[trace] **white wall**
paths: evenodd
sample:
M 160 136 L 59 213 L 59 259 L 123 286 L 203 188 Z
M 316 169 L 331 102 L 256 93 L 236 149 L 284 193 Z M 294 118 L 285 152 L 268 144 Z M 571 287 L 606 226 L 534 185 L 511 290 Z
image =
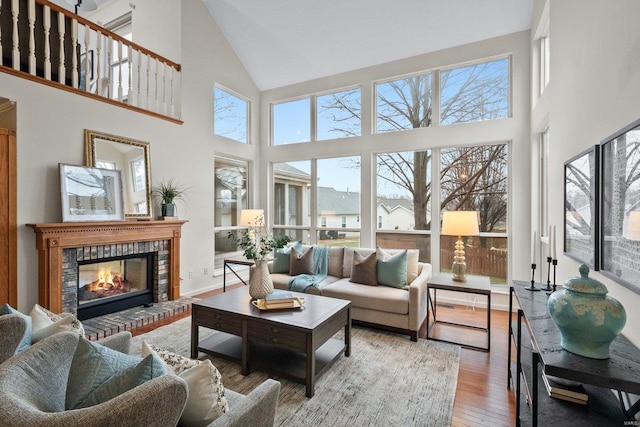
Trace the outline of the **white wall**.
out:
M 375 247 L 376 197 L 373 178 L 375 171 L 374 153 L 389 151 L 422 150 L 429 148 L 511 141 L 508 152 L 512 164 L 509 173 L 510 181 L 509 228 L 510 278 L 526 278 L 529 273 L 530 249 L 529 231 L 530 193 L 530 35 L 527 31 L 448 49 L 298 84 L 262 92 L 261 109 L 262 164 L 319 158 L 361 155 L 361 210 L 361 247 Z M 512 54 L 512 117 L 500 120 L 416 129 L 402 132 L 375 134 L 371 133 L 373 112 L 369 109 L 372 103 L 374 81 L 506 54 Z M 347 142 L 343 139 L 268 147 L 269 133 L 269 108 L 271 103 L 301 96 L 360 84 L 362 92 L 362 136 L 349 138 Z M 260 203 L 265 207 L 273 194 L 268 182 L 268 169 L 261 167 Z M 437 252 L 432 249 L 432 255 L 437 257 Z
M 0 96 L 17 102 L 18 212 L 18 304 L 21 311 L 29 311 L 38 298 L 38 268 L 34 232 L 24 224 L 31 223 L 60 222 L 61 216 L 57 163 L 84 164 L 84 128 L 150 142 L 151 177 L 154 184 L 163 178 L 175 178 L 190 189 L 187 203 L 178 205 L 180 217 L 189 221 L 183 228 L 181 251 L 182 294 L 212 286 L 213 277 L 202 274 L 205 267 L 213 272 L 213 166 L 215 153 L 256 157 L 257 144 L 247 145 L 228 142 L 212 136 L 213 84 L 218 82 L 243 94 L 253 100 L 253 113 L 256 118 L 259 93 L 201 1 L 162 0 L 172 13 L 154 13 L 149 22 L 141 22 L 145 15 L 139 14 L 139 24 L 153 27 L 166 33 L 166 37 L 181 41 L 181 58 L 176 58 L 161 45 L 165 39 L 149 39 L 144 42 L 146 47 L 182 64 L 183 97 L 182 112 L 183 125 L 161 120 L 6 74 L 0 72 Z M 156 0 L 136 0 L 137 9 L 158 7 Z M 188 279 L 187 271 L 194 271 L 193 279 Z M 251 132 L 257 136 L 257 122 Z
M 549 170 L 549 219 L 551 224 L 556 224 L 561 235 L 563 220 L 563 163 L 640 117 L 640 56 L 637 51 L 640 46 L 640 32 L 638 28 L 640 13 L 637 0 L 617 0 L 613 2 L 605 2 L 598 0 L 550 0 L 550 24 L 551 62 L 550 81 L 543 100 L 535 104 L 532 114 L 533 132 L 539 132 L 548 122 L 551 138 L 551 150 Z M 640 295 L 631 291 L 594 271 L 590 276 L 605 283 L 609 290 L 609 294 L 622 302 L 626 309 L 628 318 L 623 334 L 636 345 L 640 347 L 640 311 L 635 309 L 640 302 Z M 578 263 L 560 254 L 557 273 L 558 283 L 563 283 L 567 278 L 578 276 Z M 535 10 L 541 11 L 543 1 L 537 0 Z

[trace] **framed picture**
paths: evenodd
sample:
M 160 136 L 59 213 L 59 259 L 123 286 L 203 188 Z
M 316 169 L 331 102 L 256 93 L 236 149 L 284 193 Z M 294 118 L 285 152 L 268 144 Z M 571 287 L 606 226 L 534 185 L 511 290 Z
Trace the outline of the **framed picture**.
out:
M 85 221 L 124 221 L 121 171 L 82 166 L 63 164 L 59 164 L 62 207 L 62 222 Z
M 602 273 L 635 292 L 640 294 L 640 119 L 605 139 L 601 142 L 602 164 L 602 180 L 601 203 L 602 214 L 600 261 Z
M 565 183 L 564 190 L 565 217 L 564 226 L 564 254 L 572 259 L 589 265 L 592 270 L 598 270 L 598 235 L 599 213 L 597 202 L 599 186 L 599 146 L 594 146 L 571 159 L 565 163 L 564 168 Z

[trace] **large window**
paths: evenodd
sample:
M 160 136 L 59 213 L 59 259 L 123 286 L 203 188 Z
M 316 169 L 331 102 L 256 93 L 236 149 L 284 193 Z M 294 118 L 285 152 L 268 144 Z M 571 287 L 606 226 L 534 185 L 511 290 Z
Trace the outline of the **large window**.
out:
M 361 91 L 359 87 L 325 94 L 315 95 L 292 101 L 272 104 L 272 145 L 281 145 L 350 137 L 361 135 Z
M 249 112 L 250 102 L 237 95 L 233 94 L 229 91 L 216 86 L 214 89 L 214 134 L 220 136 L 244 143 L 248 143 Z
M 376 95 L 376 130 L 380 133 L 397 131 L 431 126 L 432 102 L 432 74 L 428 73 L 391 81 L 376 83 L 375 87 Z
M 282 163 L 273 164 L 273 208 L 274 228 L 276 232 L 284 232 L 294 240 L 301 240 L 306 243 L 314 242 L 330 245 L 360 246 L 360 157 L 349 157 Z M 311 196 L 313 192 L 317 195 L 313 200 Z
M 376 155 L 376 168 L 377 174 L 376 185 L 377 191 L 376 204 L 377 222 L 376 245 L 385 248 L 415 248 L 420 249 L 420 260 L 426 262 L 430 261 L 430 248 L 431 210 L 431 150 L 426 151 L 385 153 Z
M 241 253 L 228 237 L 230 231 L 237 232 L 243 229 L 239 225 L 241 210 L 247 208 L 247 182 L 248 166 L 247 162 L 223 157 L 216 157 L 214 169 L 215 180 L 214 187 L 215 194 L 214 227 L 215 255 L 215 268 L 222 268 L 223 260 L 226 256 L 238 255 Z
M 441 149 L 440 174 L 440 211 L 454 211 L 459 210 L 479 212 L 480 237 L 463 237 L 468 273 L 490 276 L 492 283 L 506 283 L 507 271 L 508 156 L 506 144 Z M 440 266 L 442 271 L 450 271 L 453 260 L 454 247 L 457 236 L 440 236 Z
M 440 124 L 445 125 L 457 123 L 505 118 L 509 116 L 509 85 L 510 81 L 509 74 L 509 58 L 481 63 L 440 72 Z

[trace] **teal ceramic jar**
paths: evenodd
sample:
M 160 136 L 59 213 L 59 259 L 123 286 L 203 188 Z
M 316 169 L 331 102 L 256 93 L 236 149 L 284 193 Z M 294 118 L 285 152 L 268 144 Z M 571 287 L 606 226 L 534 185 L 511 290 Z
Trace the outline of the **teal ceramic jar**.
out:
M 605 359 L 609 357 L 609 345 L 622 330 L 626 322 L 626 312 L 621 303 L 615 299 L 606 295 L 608 291 L 605 285 L 598 281 L 588 277 L 589 267 L 583 264 L 579 267 L 580 277 L 570 278 L 564 284 L 564 289 L 555 292 L 549 297 L 548 304 L 549 311 L 561 334 L 561 346 L 566 350 L 584 357 L 599 359 Z

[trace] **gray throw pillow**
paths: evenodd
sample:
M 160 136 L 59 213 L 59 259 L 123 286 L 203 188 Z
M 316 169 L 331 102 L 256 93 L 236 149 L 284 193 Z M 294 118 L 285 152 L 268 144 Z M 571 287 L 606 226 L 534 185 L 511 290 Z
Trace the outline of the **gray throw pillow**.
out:
M 307 251 L 303 253 L 302 250 L 298 250 L 294 245 L 291 249 L 290 263 L 289 274 L 293 276 L 301 274 L 315 274 L 313 266 L 313 247 L 310 247 Z
M 287 247 L 276 249 L 274 255 L 274 259 L 272 267 L 272 273 L 276 273 L 289 274 L 290 270 L 291 256 L 291 247 L 293 247 L 300 251 L 302 248 L 302 241 L 298 241 L 290 247 Z
M 375 286 L 378 286 L 377 280 L 376 261 L 377 263 L 376 253 L 374 252 L 365 257 L 355 250 L 353 256 L 353 261 L 350 280 L 351 282 Z
M 407 251 L 405 250 L 385 259 L 377 259 L 377 273 L 378 283 L 381 285 L 404 289 L 408 289 L 407 278 Z

